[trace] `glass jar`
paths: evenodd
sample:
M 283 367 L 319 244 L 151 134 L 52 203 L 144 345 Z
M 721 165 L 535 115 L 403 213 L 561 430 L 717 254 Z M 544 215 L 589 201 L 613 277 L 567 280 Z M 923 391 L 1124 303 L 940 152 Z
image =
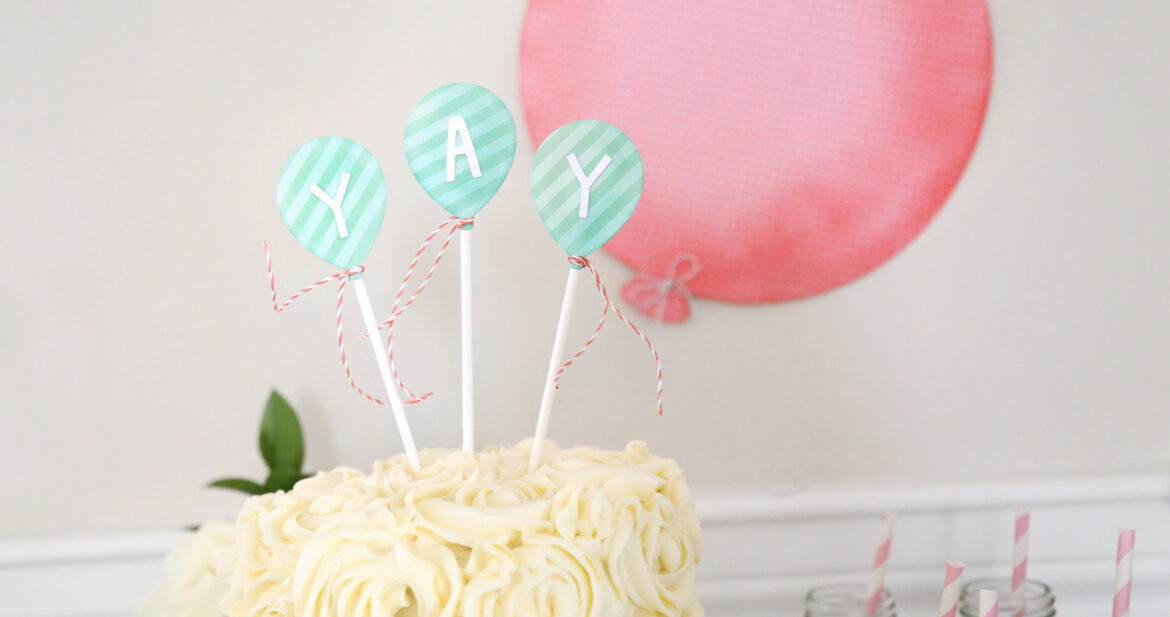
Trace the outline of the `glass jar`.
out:
M 1011 598 L 1011 579 L 982 579 L 969 582 L 962 587 L 959 605 L 959 614 L 963 617 L 979 617 L 979 590 L 993 590 L 998 593 L 999 603 L 999 614 L 1003 617 L 1014 617 L 1018 607 Z M 1042 582 L 1034 581 L 1025 581 L 1025 608 L 1024 617 L 1052 617 L 1056 616 L 1055 597 L 1050 587 Z
M 821 586 L 812 589 L 805 595 L 805 617 L 865 617 L 867 593 L 867 585 L 860 583 L 846 583 Z M 875 617 L 896 617 L 895 601 L 887 589 L 883 589 L 881 607 Z

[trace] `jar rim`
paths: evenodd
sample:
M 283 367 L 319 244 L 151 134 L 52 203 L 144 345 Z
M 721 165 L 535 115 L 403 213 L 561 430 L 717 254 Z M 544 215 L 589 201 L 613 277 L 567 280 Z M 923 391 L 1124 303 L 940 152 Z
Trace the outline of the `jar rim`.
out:
M 979 591 L 986 589 L 996 591 L 1000 598 L 1000 614 L 1014 614 L 1019 608 L 1011 597 L 1011 580 L 1004 578 L 988 578 L 971 580 L 962 586 L 960 602 L 961 614 L 971 616 L 978 614 L 978 601 Z M 1039 581 L 1029 580 L 1025 582 L 1024 593 L 1024 617 L 1052 617 L 1056 616 L 1055 597 L 1050 586 Z
M 834 600 L 841 601 L 842 597 L 849 602 L 864 605 L 867 597 L 868 583 L 843 582 L 826 584 L 811 588 L 805 595 L 805 602 L 806 606 Z M 892 610 L 897 606 L 888 587 L 882 587 L 882 610 Z

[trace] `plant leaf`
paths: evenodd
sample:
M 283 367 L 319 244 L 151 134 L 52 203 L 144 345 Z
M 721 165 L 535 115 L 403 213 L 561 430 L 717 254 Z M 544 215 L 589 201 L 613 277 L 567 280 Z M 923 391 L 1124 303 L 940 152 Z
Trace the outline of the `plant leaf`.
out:
M 211 487 L 221 488 L 243 492 L 247 494 L 254 495 L 264 494 L 270 491 L 263 486 L 251 480 L 240 478 L 223 478 L 212 482 L 208 485 Z
M 278 490 L 290 491 L 297 482 L 307 476 L 298 471 L 279 469 L 273 469 L 265 483 L 265 488 L 267 491 L 274 492 Z
M 276 391 L 272 390 L 268 399 L 261 425 L 259 442 L 261 453 L 270 470 L 277 471 L 299 472 L 303 463 L 304 453 L 304 443 L 301 425 L 295 412 L 285 399 Z

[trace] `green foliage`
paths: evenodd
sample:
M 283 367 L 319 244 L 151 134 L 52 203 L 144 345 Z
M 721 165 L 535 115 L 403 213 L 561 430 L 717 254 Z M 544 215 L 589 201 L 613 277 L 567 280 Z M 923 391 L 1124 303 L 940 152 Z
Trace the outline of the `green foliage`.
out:
M 273 390 L 267 402 L 261 425 L 259 440 L 260 451 L 270 470 L 275 470 L 299 472 L 303 463 L 304 449 L 303 434 L 297 415 L 288 403 L 280 394 Z
M 304 441 L 302 428 L 296 413 L 285 399 L 273 389 L 268 399 L 260 427 L 259 446 L 262 457 L 270 471 L 263 484 L 243 478 L 224 478 L 211 482 L 208 486 L 239 491 L 251 495 L 257 495 L 281 490 L 288 491 L 300 480 L 310 476 L 302 471 L 304 456 Z
M 251 480 L 240 478 L 223 478 L 210 483 L 209 487 L 223 488 L 243 492 L 252 495 L 257 495 L 269 492 L 265 487 Z

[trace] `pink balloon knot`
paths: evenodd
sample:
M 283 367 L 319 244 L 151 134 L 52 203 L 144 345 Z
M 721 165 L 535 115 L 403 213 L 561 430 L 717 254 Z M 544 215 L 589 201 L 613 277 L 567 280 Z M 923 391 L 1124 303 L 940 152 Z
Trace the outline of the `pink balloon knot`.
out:
M 658 278 L 644 273 L 638 275 L 623 286 L 622 295 L 626 302 L 643 314 L 668 323 L 677 323 L 685 321 L 690 317 L 691 310 L 690 306 L 693 296 L 687 285 L 691 281 L 696 277 L 700 269 L 700 263 L 698 257 L 690 253 L 678 253 L 674 257 L 664 277 Z

